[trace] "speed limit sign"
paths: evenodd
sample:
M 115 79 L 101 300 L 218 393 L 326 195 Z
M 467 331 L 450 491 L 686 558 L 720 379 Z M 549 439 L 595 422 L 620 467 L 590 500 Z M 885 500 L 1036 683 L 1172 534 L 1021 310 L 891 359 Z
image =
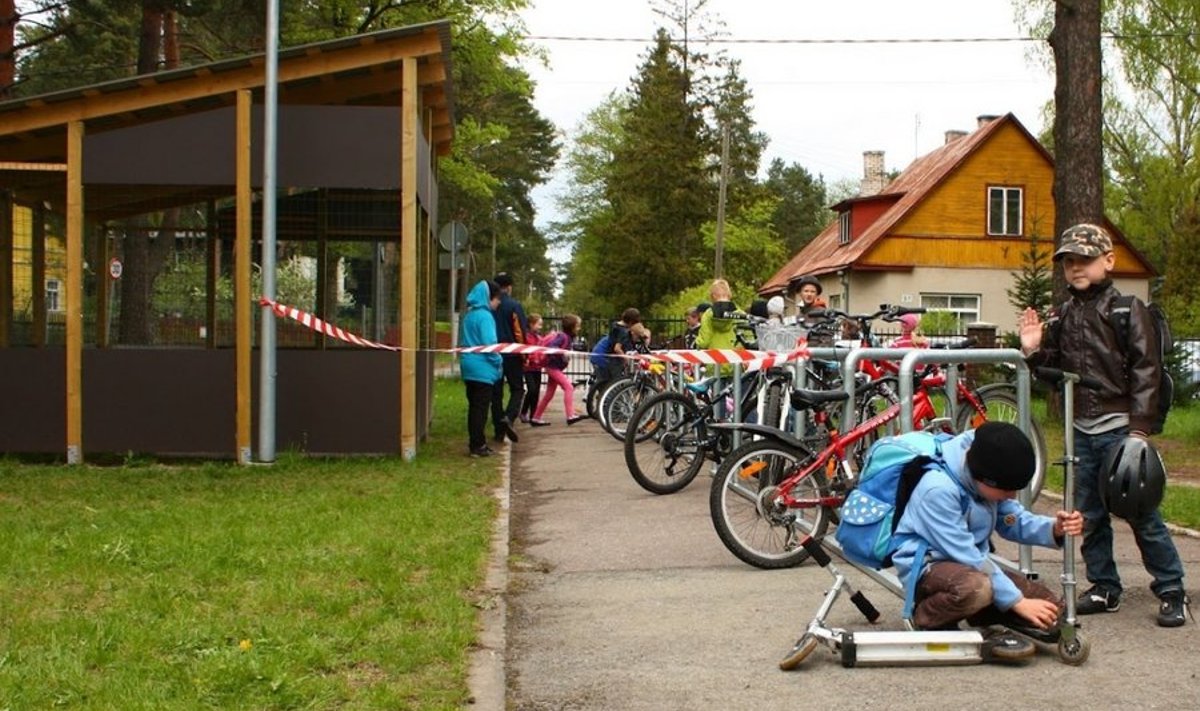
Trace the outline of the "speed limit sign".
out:
M 118 258 L 114 257 L 110 260 L 109 267 L 109 275 L 114 280 L 120 279 L 123 272 L 123 266 L 121 262 Z

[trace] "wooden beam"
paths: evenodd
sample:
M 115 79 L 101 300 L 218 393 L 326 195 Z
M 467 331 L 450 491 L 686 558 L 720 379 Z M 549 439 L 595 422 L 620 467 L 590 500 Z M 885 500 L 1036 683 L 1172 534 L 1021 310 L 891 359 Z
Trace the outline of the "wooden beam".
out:
M 0 188 L 0 348 L 7 348 L 10 344 L 12 317 L 14 309 L 14 271 L 13 267 L 14 247 L 14 196 L 11 190 Z
M 415 458 L 417 439 L 416 416 L 416 349 L 418 345 L 416 324 L 417 308 L 417 178 L 418 174 L 417 145 L 419 122 L 418 103 L 417 62 L 414 58 L 403 61 L 401 95 L 401 188 L 399 272 L 399 302 L 400 387 L 400 437 L 401 455 L 407 462 Z
M 34 109 L 27 106 L 4 113 L 2 135 L 59 125 L 73 121 L 83 121 L 180 102 L 207 98 L 213 95 L 263 87 L 264 77 L 260 62 L 250 61 L 248 65 L 201 77 L 174 80 L 167 84 L 154 83 L 148 86 L 137 86 L 94 95 L 87 95 Z M 441 53 L 441 41 L 435 29 L 393 41 L 340 48 L 312 56 L 290 57 L 280 61 L 278 82 L 282 84 L 391 62 L 414 61 L 412 57 Z
M 33 219 L 31 234 L 32 273 L 31 286 L 33 321 L 32 345 L 39 348 L 45 346 L 47 325 L 46 282 L 46 245 L 45 238 L 46 210 L 43 202 L 39 201 L 32 207 Z
M 251 352 L 252 310 L 259 307 L 251 301 L 251 249 L 253 208 L 251 185 L 251 108 L 252 96 L 249 90 L 237 91 L 235 132 L 236 136 L 236 233 L 234 249 L 235 291 L 235 326 L 236 330 L 235 349 L 236 424 L 235 443 L 238 464 L 251 464 Z
M 0 161 L 0 170 L 29 171 L 48 171 L 65 172 L 68 166 L 64 163 L 42 163 L 38 162 L 4 161 Z
M 66 336 L 66 456 L 68 464 L 81 464 L 83 456 L 82 439 L 82 374 L 83 314 L 83 217 L 82 150 L 84 124 L 78 120 L 67 123 L 66 244 L 67 274 L 65 288 Z

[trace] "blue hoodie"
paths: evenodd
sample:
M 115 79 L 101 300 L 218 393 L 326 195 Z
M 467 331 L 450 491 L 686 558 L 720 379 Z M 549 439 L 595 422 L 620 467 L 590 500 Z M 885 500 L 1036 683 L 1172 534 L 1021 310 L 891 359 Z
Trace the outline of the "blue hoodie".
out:
M 943 444 L 942 453 L 948 472 L 933 470 L 921 478 L 897 526 L 895 535 L 899 545 L 892 557 L 898 577 L 905 581 L 914 566 L 913 558 L 920 539 L 928 544 L 928 556 L 931 561 L 949 560 L 963 564 L 989 574 L 992 584 L 994 605 L 1001 610 L 1008 610 L 1023 597 L 1018 588 L 989 557 L 989 540 L 993 531 L 1014 542 L 1057 547 L 1053 534 L 1054 519 L 1030 513 L 1014 499 L 992 502 L 981 497 L 966 462 L 966 453 L 974 440 L 974 430 L 959 435 Z M 963 512 L 963 496 L 969 497 L 966 516 Z M 959 483 L 949 478 L 956 477 Z
M 489 345 L 497 344 L 496 323 L 490 306 L 489 287 L 486 280 L 480 280 L 469 292 L 467 298 L 467 311 L 460 325 L 459 346 L 463 347 Z M 501 355 L 493 353 L 469 353 L 460 355 L 462 379 L 492 384 L 502 378 Z

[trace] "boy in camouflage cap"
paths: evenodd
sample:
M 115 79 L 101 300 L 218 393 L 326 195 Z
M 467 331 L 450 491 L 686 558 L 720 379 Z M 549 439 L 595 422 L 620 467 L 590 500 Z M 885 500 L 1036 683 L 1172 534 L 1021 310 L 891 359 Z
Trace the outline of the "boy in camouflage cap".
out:
M 1112 238 L 1104 227 L 1084 222 L 1064 230 L 1054 259 L 1063 269 L 1071 299 L 1057 308 L 1045 331 L 1036 310 L 1029 308 L 1019 317 L 1020 345 L 1031 367 L 1046 366 L 1089 375 L 1102 383 L 1099 389 L 1078 389 L 1075 396 L 1076 509 L 1082 512 L 1085 521 L 1081 550 L 1091 587 L 1080 596 L 1076 609 L 1080 615 L 1119 611 L 1123 589 L 1113 554 L 1113 524 L 1100 496 L 1105 458 L 1129 436 L 1148 438 L 1157 409 L 1161 361 L 1153 319 L 1142 300 L 1131 299 L 1127 340 L 1115 329 L 1111 315 L 1114 304 L 1121 296 L 1109 276 L 1115 265 Z M 1128 520 L 1146 568 L 1152 577 L 1151 590 L 1160 600 L 1157 623 L 1165 628 L 1185 625 L 1188 600 L 1183 587 L 1183 565 L 1158 509 L 1136 520 Z

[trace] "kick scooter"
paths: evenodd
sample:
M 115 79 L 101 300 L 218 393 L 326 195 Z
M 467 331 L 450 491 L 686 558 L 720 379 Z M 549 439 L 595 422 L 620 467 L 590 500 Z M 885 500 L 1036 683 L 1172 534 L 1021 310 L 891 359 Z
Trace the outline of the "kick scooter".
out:
M 805 632 L 778 665 L 783 671 L 795 669 L 822 643 L 840 655 L 842 666 L 920 666 L 965 665 L 994 661 L 982 634 L 975 630 L 916 631 L 909 619 L 904 619 L 905 631 L 856 631 L 828 627 L 825 619 L 842 592 L 850 592 L 851 600 L 869 622 L 875 623 L 881 615 L 862 592 L 854 590 L 825 549 L 830 549 L 844 559 L 836 540 L 832 535 L 819 541 L 808 536 L 800 544 L 818 564 L 833 576 L 834 581 Z M 1074 666 L 1082 665 L 1090 654 L 1090 644 L 1080 635 L 1076 612 L 1076 593 L 1074 537 L 1066 534 L 1063 545 L 1063 567 L 1061 577 L 1065 608 L 1056 630 L 1050 631 L 1050 636 L 1057 636 L 1057 654 L 1062 663 Z M 1064 421 L 1064 455 L 1060 463 L 1064 468 L 1064 507 L 1073 507 L 1075 462 L 1073 428 L 1074 385 L 1095 387 L 1099 384 L 1091 378 L 1054 369 L 1038 368 L 1037 375 L 1045 380 L 1062 385 Z M 861 566 L 847 560 L 849 564 L 901 598 L 905 596 L 904 586 L 894 574 Z M 1011 569 L 1015 568 L 1011 561 L 993 555 L 993 561 Z

